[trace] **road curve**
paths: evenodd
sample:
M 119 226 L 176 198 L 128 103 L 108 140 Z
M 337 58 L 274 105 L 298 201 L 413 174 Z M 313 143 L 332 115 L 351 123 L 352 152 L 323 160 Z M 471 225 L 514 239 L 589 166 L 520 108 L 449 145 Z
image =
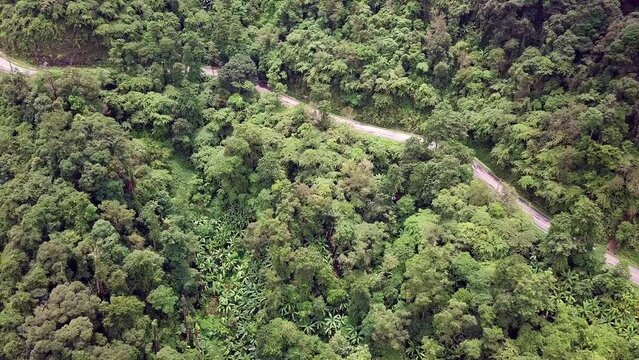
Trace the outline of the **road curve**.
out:
M 337 123 L 345 125 L 359 132 L 369 134 L 373 136 L 399 142 L 404 142 L 412 137 L 422 138 L 418 135 L 396 130 L 388 129 L 359 122 L 350 118 L 331 114 L 330 117 Z M 475 158 L 472 163 L 473 176 L 484 183 L 495 191 L 501 193 L 504 188 L 504 182 L 499 178 L 482 162 Z M 548 232 L 551 223 L 551 219 L 539 211 L 528 201 L 522 197 L 518 195 L 517 203 L 521 210 L 525 213 L 530 216 L 532 222 L 540 229 L 545 232 Z M 38 70 L 23 67 L 15 65 L 0 52 L 0 71 L 10 73 L 21 73 L 27 76 L 31 76 L 37 73 Z M 304 103 L 288 95 L 280 94 L 278 98 L 281 103 L 286 107 L 294 107 Z M 620 259 L 612 253 L 606 251 L 605 256 L 605 263 L 609 266 L 615 266 L 620 263 Z M 632 283 L 639 286 L 639 269 L 633 266 L 629 266 L 629 277 Z M 202 67 L 202 74 L 209 76 L 217 76 L 219 72 L 218 68 L 207 66 Z M 259 84 L 255 88 L 259 93 L 266 93 L 273 91 L 266 86 Z
M 38 70 L 23 67 L 15 64 L 2 53 L 0 51 L 0 71 L 7 73 L 21 73 L 27 76 L 33 76 Z

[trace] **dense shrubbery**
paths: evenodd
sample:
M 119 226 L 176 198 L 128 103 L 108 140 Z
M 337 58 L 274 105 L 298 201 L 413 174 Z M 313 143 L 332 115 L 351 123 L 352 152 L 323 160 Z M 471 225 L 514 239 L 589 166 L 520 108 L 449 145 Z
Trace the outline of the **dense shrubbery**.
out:
M 625 359 L 639 356 L 638 296 L 621 269 L 607 270 L 593 247 L 613 234 L 628 247 L 637 246 L 635 211 L 637 200 L 637 16 L 621 13 L 618 2 L 515 1 L 374 3 L 360 2 L 183 2 L 110 4 L 52 3 L 43 7 L 23 0 L 1 6 L 0 43 L 23 53 L 51 45 L 59 34 L 76 33 L 80 45 L 96 34 L 109 54 L 110 69 L 53 71 L 28 80 L 19 76 L 0 76 L 0 358 L 65 359 L 374 359 Z M 300 109 L 281 109 L 275 95 L 260 95 L 243 82 L 258 79 L 258 72 L 272 84 L 288 84 L 316 99 L 355 108 L 372 121 L 418 129 L 437 147 L 413 138 L 401 146 L 354 134 Z M 548 235 L 540 233 L 518 209 L 514 192 L 497 195 L 471 177 L 471 152 L 458 142 L 469 136 L 493 147 L 493 156 L 520 176 L 519 184 L 544 199 L 558 214 Z M 220 79 L 203 79 L 198 71 L 205 60 L 221 64 Z
M 148 77 L 118 75 L 116 81 L 105 71 L 46 73 L 27 83 L 18 77 L 2 78 L 3 173 L 0 188 L 3 251 L 1 331 L 4 357 L 168 358 L 291 358 L 318 356 L 322 358 L 508 358 L 538 354 L 565 358 L 577 351 L 586 359 L 595 356 L 625 358 L 636 352 L 637 320 L 633 311 L 638 299 L 625 278 L 603 270 L 600 258 L 590 252 L 602 224 L 599 210 L 586 198 L 560 219 L 547 237 L 535 230 L 508 193 L 500 198 L 479 182 L 470 182 L 470 153 L 458 144 L 443 141 L 435 150 L 414 139 L 403 147 L 353 135 L 350 131 L 310 117 L 301 109 L 280 110 L 275 95 L 258 98 L 256 93 L 228 94 L 215 82 L 133 90 Z M 173 99 L 190 92 L 202 94 L 158 112 L 157 101 L 144 101 L 129 109 L 119 106 L 127 96 Z M 188 171 L 169 149 L 152 139 L 172 140 L 175 151 L 189 154 L 202 175 Z M 175 138 L 175 124 L 181 118 L 192 123 L 193 130 Z
M 548 236 L 542 236 L 518 210 L 512 196 L 496 196 L 480 182 L 470 181 L 469 155 L 450 142 L 429 150 L 425 143 L 413 139 L 403 148 L 352 135 L 346 128 L 332 127 L 320 131 L 321 123 L 297 109 L 273 112 L 273 97 L 255 101 L 232 96 L 225 107 L 214 111 L 215 121 L 204 127 L 196 137 L 194 159 L 222 207 L 242 205 L 255 214 L 245 233 L 244 247 L 253 261 L 261 263 L 258 276 L 264 290 L 232 306 L 250 305 L 252 317 L 241 316 L 241 312 L 220 311 L 226 325 L 256 319 L 256 358 L 270 359 L 325 358 L 523 358 L 533 356 L 569 358 L 576 352 L 584 358 L 624 358 L 636 353 L 636 316 L 630 315 L 638 298 L 624 279 L 602 271 L 601 262 L 590 250 L 601 229 L 601 214 L 589 199 L 581 199 L 570 214 L 564 215 Z M 212 339 L 222 340 L 229 328 L 211 330 Z M 599 344 L 587 343 L 588 333 L 603 341 Z M 611 314 L 617 310 L 629 315 L 626 321 Z M 229 301 L 222 290 L 219 295 L 219 307 Z M 228 355 L 241 358 L 236 346 Z M 237 324 L 237 331 L 251 326 Z
M 42 75 L 28 84 L 18 77 L 0 79 L 2 95 L 1 111 L 3 175 L 0 184 L 0 240 L 3 249 L 0 261 L 3 270 L 0 285 L 2 357 L 40 359 L 63 358 L 139 358 L 166 345 L 184 349 L 190 340 L 183 341 L 182 333 L 192 331 L 187 310 L 197 298 L 200 287 L 199 275 L 194 268 L 194 254 L 196 239 L 182 217 L 186 212 L 173 204 L 177 188 L 167 167 L 168 152 L 161 151 L 148 142 L 131 138 L 120 122 L 99 112 L 105 110 L 100 87 L 111 82 L 105 73 L 68 72 Z
M 617 235 L 623 246 L 639 249 L 639 243 L 629 230 L 637 228 L 638 178 L 639 77 L 639 21 L 637 12 L 631 13 L 632 5 L 625 4 L 623 14 L 619 2 L 606 0 L 537 2 L 531 1 L 427 2 L 379 3 L 356 1 L 341 3 L 320 0 L 300 5 L 285 1 L 258 2 L 258 8 L 244 16 L 244 22 L 256 25 L 246 30 L 254 34 L 253 55 L 259 60 L 258 67 L 272 85 L 284 83 L 306 93 L 315 101 L 332 100 L 336 105 L 358 109 L 361 120 L 423 132 L 435 141 L 469 130 L 471 139 L 491 148 L 494 161 L 511 170 L 519 178 L 518 185 L 540 200 L 553 212 L 567 211 L 585 194 L 607 215 L 603 242 Z

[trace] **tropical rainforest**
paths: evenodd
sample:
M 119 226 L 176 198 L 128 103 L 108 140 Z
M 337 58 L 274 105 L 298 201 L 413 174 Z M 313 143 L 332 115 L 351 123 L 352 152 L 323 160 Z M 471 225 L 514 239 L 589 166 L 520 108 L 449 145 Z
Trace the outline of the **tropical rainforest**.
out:
M 34 76 L 0 73 L 0 359 L 146 359 L 169 360 L 222 359 L 499 359 L 634 359 L 639 357 L 639 296 L 624 266 L 606 267 L 601 254 L 609 241 L 630 252 L 639 250 L 639 3 L 628 0 L 402 0 L 307 0 L 14 0 L 0 3 L 0 51 L 45 67 Z M 340 113 L 368 123 L 407 130 L 422 136 L 398 143 L 361 134 L 333 122 L 328 113 Z M 488 149 L 488 159 L 509 172 L 514 185 L 499 193 L 472 177 L 473 154 Z M 518 207 L 517 189 L 554 214 L 550 231 L 542 233 Z M 291 92 L 316 106 L 283 107 L 276 92 Z M 215 77 L 201 73 L 202 66 L 220 67 Z M 257 83 L 270 86 L 274 93 L 257 92 Z

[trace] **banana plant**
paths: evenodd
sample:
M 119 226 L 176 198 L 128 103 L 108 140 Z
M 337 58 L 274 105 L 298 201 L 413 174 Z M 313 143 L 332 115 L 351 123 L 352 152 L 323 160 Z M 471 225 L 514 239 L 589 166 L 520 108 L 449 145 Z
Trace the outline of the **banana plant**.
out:
M 417 359 L 421 360 L 426 358 L 426 354 L 419 344 L 409 339 L 407 349 L 406 348 L 405 353 L 409 359 Z
M 358 330 L 353 326 L 350 323 L 346 322 L 342 329 L 343 332 L 347 339 L 350 343 L 351 345 L 356 346 L 362 343 L 363 339 Z
M 329 314 L 322 322 L 322 326 L 324 330 L 324 334 L 331 336 L 335 333 L 342 328 L 345 322 L 345 316 L 338 314 L 332 315 L 334 314 Z
M 302 323 L 301 322 L 300 327 L 303 332 L 308 335 L 314 335 L 318 327 L 318 323 L 315 321 L 306 321 Z

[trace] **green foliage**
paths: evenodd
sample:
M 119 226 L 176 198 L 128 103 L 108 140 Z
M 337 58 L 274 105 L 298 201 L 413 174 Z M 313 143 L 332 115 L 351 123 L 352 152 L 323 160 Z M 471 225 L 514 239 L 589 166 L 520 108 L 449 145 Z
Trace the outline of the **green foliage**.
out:
M 538 2 L 534 1 L 332 2 L 240 1 L 89 3 L 80 1 L 35 3 L 21 0 L 0 5 L 0 45 L 19 54 L 39 53 L 38 61 L 65 62 L 59 48 L 75 50 L 80 60 L 107 55 L 111 70 L 50 71 L 28 80 L 16 75 L 0 79 L 0 358 L 69 359 L 442 359 L 623 359 L 639 357 L 638 297 L 621 269 L 607 270 L 593 251 L 614 236 L 623 247 L 638 248 L 636 203 L 639 197 L 638 86 L 639 25 L 624 3 L 603 0 Z M 512 191 L 499 194 L 472 179 L 471 152 L 458 142 L 469 138 L 491 149 L 494 161 L 513 171 L 517 184 L 556 213 L 549 234 L 541 235 L 517 209 Z M 409 139 L 402 148 L 359 136 L 329 122 L 328 111 L 342 107 L 368 121 L 421 132 L 425 139 Z M 264 78 L 277 89 L 289 87 L 319 103 L 318 113 L 279 108 L 276 95 L 259 96 L 250 83 Z M 202 63 L 223 64 L 218 79 L 204 79 L 200 72 Z
M 240 109 L 220 108 L 219 124 L 208 126 L 217 130 L 231 118 L 235 120 L 225 138 L 201 147 L 193 156 L 222 207 L 240 206 L 253 213 L 242 244 L 225 242 L 228 224 L 204 225 L 218 230 L 203 238 L 204 249 L 200 262 L 214 298 L 214 309 L 201 324 L 212 347 L 226 338 L 235 339 L 223 346 L 228 357 L 239 357 L 252 346 L 236 338 L 248 327 L 256 338 L 255 354 L 260 358 L 358 357 L 388 358 L 497 357 L 511 349 L 529 355 L 537 352 L 520 344 L 517 332 L 530 328 L 552 331 L 554 319 L 566 312 L 578 312 L 590 296 L 606 303 L 622 280 L 589 262 L 566 261 L 578 284 L 592 283 L 587 274 L 595 274 L 608 290 L 598 296 L 594 287 L 587 287 L 583 295 L 562 307 L 570 293 L 563 270 L 556 268 L 553 255 L 544 252 L 557 229 L 545 238 L 535 231 L 525 216 L 516 212 L 508 197 L 494 194 L 480 182 L 470 182 L 469 156 L 459 145 L 444 143 L 435 149 L 418 140 L 410 140 L 401 153 L 387 153 L 391 158 L 381 162 L 379 147 L 329 124 L 325 132 L 300 119 L 297 110 L 265 110 L 266 100 L 250 101 Z M 566 233 L 576 236 L 586 245 L 575 254 L 588 254 L 593 239 L 602 233 L 602 217 L 594 203 L 584 197 L 574 207 Z M 233 264 L 245 263 L 260 264 L 259 269 L 241 273 L 260 280 L 261 292 L 243 290 L 255 281 L 242 280 Z M 574 352 L 587 349 L 583 343 L 570 343 Z M 620 348 L 613 356 L 627 356 L 633 350 Z M 602 335 L 606 330 L 589 324 L 589 330 Z M 618 327 L 614 336 L 630 338 Z M 603 347 L 592 354 L 605 354 Z M 274 134 L 265 124 L 280 131 Z M 551 345 L 541 345 L 547 352 Z
M 254 62 L 248 55 L 242 54 L 238 54 L 230 58 L 228 62 L 223 65 L 219 72 L 219 80 L 221 85 L 230 91 L 239 89 L 239 84 L 242 84 L 246 81 L 250 81 L 254 82 L 257 78 L 257 69 Z
M 0 292 L 0 336 L 7 344 L 1 348 L 3 358 L 145 358 L 158 351 L 161 342 L 176 345 L 183 353 L 194 341 L 182 335 L 179 329 L 183 324 L 186 333 L 194 330 L 186 321 L 191 301 L 184 298 L 181 309 L 177 307 L 178 299 L 191 295 L 197 288 L 193 266 L 194 254 L 190 252 L 192 237 L 180 229 L 182 224 L 168 219 L 179 214 L 171 206 L 172 176 L 163 169 L 163 152 L 131 141 L 131 136 L 118 121 L 99 112 L 110 113 L 107 89 L 99 89 L 107 82 L 99 73 L 71 71 L 66 74 L 60 73 L 45 74 L 19 86 L 20 78 L 1 77 L 1 110 L 13 115 L 0 121 L 3 129 L 15 128 L 0 140 L 7 159 L 6 177 L 0 185 L 0 208 L 4 218 L 0 223 L 0 242 L 2 246 Z M 33 105 L 23 105 L 11 92 Z
M 554 213 L 568 211 L 585 194 L 608 216 L 603 225 L 605 234 L 596 241 L 602 242 L 616 233 L 621 222 L 636 220 L 635 205 L 639 198 L 635 187 L 639 122 L 639 109 L 636 102 L 637 64 L 637 18 L 629 10 L 623 12 L 619 3 L 601 0 L 544 3 L 509 1 L 443 2 L 390 4 L 372 4 L 357 2 L 332 6 L 328 4 L 304 5 L 291 9 L 284 3 L 260 3 L 252 23 L 251 33 L 258 34 L 255 44 L 260 71 L 266 74 L 272 84 L 280 82 L 308 95 L 314 100 L 331 100 L 335 105 L 353 107 L 364 121 L 422 132 L 428 141 L 463 140 L 468 136 L 491 148 L 494 160 L 514 173 L 519 180 L 518 185 Z M 416 199 L 429 202 L 429 195 L 419 193 Z
M 285 320 L 279 319 L 275 319 L 266 326 L 261 333 L 258 342 L 257 354 L 259 358 L 266 359 L 310 359 L 314 358 L 329 359 L 339 359 L 339 357 L 330 350 L 327 345 L 323 343 L 316 337 L 307 335 L 298 330 L 294 324 Z
M 164 285 L 157 286 L 157 288 L 150 292 L 147 298 L 147 302 L 153 306 L 153 308 L 164 313 L 168 315 L 172 315 L 174 313 L 176 304 L 178 300 L 178 298 L 173 290 L 169 287 Z

